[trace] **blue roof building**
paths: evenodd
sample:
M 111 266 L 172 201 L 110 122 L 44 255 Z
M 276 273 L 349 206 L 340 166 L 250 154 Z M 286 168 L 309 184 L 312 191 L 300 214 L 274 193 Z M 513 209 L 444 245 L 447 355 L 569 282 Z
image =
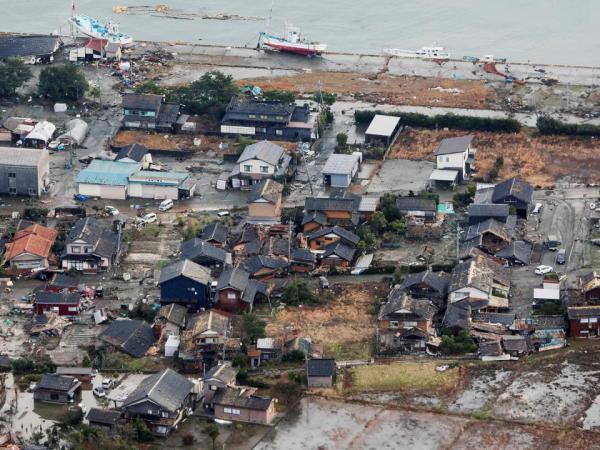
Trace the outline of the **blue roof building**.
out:
M 76 181 L 78 185 L 79 194 L 95 197 L 99 197 L 105 199 L 126 199 L 130 175 L 141 169 L 141 164 L 116 161 L 93 160 L 89 166 L 81 171 L 77 176 Z

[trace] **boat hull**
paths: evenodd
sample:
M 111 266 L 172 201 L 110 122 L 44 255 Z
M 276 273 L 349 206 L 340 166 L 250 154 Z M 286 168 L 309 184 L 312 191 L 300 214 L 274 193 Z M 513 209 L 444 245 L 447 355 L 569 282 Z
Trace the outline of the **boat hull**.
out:
M 74 16 L 68 20 L 83 34 L 94 39 L 107 40 L 110 42 L 114 42 L 124 46 L 132 44 L 133 40 L 131 36 L 120 33 L 112 33 L 92 19 L 81 16 Z
M 303 43 L 292 43 L 282 40 L 278 40 L 270 38 L 264 38 L 262 42 L 263 47 L 277 51 L 297 54 L 305 56 L 314 56 L 322 54 L 326 50 L 327 46 L 325 44 Z

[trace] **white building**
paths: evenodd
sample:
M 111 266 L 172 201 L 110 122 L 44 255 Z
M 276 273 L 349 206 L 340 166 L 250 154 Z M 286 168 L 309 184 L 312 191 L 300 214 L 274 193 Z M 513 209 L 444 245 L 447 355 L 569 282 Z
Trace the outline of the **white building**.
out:
M 271 142 L 264 140 L 248 146 L 244 150 L 238 159 L 235 166 L 230 175 L 233 189 L 249 189 L 255 184 L 266 178 L 277 178 L 287 175 L 289 166 L 292 158 L 287 154 L 283 148 Z
M 330 156 L 322 170 L 325 184 L 334 187 L 345 188 L 349 186 L 359 170 L 362 157 L 361 152 L 355 152 L 351 155 L 343 154 L 333 154 Z
M 454 183 L 461 182 L 468 178 L 472 163 L 474 158 L 475 150 L 470 146 L 473 139 L 472 135 L 465 136 L 443 139 L 439 146 L 435 152 L 436 158 L 436 168 L 430 178 L 433 181 L 450 182 Z

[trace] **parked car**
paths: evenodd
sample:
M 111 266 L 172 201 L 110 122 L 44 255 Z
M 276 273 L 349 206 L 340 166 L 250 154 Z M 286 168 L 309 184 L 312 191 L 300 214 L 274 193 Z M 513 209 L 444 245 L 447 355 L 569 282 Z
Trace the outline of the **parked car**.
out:
M 328 289 L 330 288 L 330 284 L 328 280 L 325 276 L 321 276 L 320 278 L 319 276 L 319 282 L 321 289 Z
M 104 207 L 104 209 L 106 213 L 107 213 L 113 216 L 119 215 L 120 213 L 118 209 L 112 206 L 108 205 Z
M 161 202 L 158 208 L 159 211 L 163 212 L 168 210 L 172 208 L 174 204 L 172 199 L 166 199 Z
M 114 385 L 114 380 L 113 380 L 109 378 L 105 378 L 102 382 L 102 388 L 106 390 L 112 389 Z
M 74 194 L 73 198 L 77 201 L 84 202 L 88 200 L 89 200 L 89 196 L 81 194 Z
M 559 249 L 556 256 L 556 263 L 559 264 L 565 264 L 566 260 L 566 250 L 564 249 Z
M 219 211 L 217 214 L 218 217 L 225 217 L 230 215 L 230 212 L 226 210 L 221 210 L 223 211 Z
M 98 386 L 96 387 L 94 387 L 92 392 L 94 396 L 101 398 L 106 396 L 106 392 L 105 391 L 102 387 Z
M 543 204 L 541 203 L 536 203 L 536 204 L 532 212 L 532 214 L 540 214 L 542 210 L 543 206 Z
M 591 239 L 590 241 L 592 245 L 600 246 L 600 239 Z
M 145 214 L 141 219 L 143 223 L 148 224 L 156 222 L 157 218 L 157 217 L 156 213 L 147 213 L 149 214 Z
M 549 273 L 553 271 L 553 267 L 545 265 L 541 265 L 536 267 L 535 272 L 536 275 L 543 275 Z

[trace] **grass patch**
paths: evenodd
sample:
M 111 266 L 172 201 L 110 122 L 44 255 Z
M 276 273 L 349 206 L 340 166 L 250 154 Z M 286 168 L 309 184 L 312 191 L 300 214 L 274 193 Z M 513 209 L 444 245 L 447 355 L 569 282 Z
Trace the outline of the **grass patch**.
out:
M 374 344 L 370 340 L 365 342 L 330 343 L 324 343 L 324 348 L 325 354 L 329 355 L 339 360 L 368 359 L 372 358 L 374 351 Z
M 106 355 L 103 361 L 103 369 L 108 370 L 124 370 L 134 372 L 142 371 L 148 367 L 148 361 L 144 358 L 134 358 L 128 355 L 118 352 L 114 352 Z
M 436 392 L 454 389 L 459 379 L 459 369 L 449 369 L 444 372 L 436 372 L 437 363 L 393 363 L 391 364 L 383 364 L 362 366 L 351 369 L 349 372 L 351 383 L 344 383 L 344 390 L 352 392 L 381 391 L 393 391 L 418 392 L 423 391 Z
M 139 230 L 139 235 L 142 237 L 148 238 L 152 237 L 155 238 L 159 236 L 160 232 L 160 228 L 158 224 L 147 224 Z
M 490 418 L 490 414 L 489 410 L 485 409 L 479 409 L 473 411 L 469 413 L 469 417 L 479 420 L 485 420 Z

